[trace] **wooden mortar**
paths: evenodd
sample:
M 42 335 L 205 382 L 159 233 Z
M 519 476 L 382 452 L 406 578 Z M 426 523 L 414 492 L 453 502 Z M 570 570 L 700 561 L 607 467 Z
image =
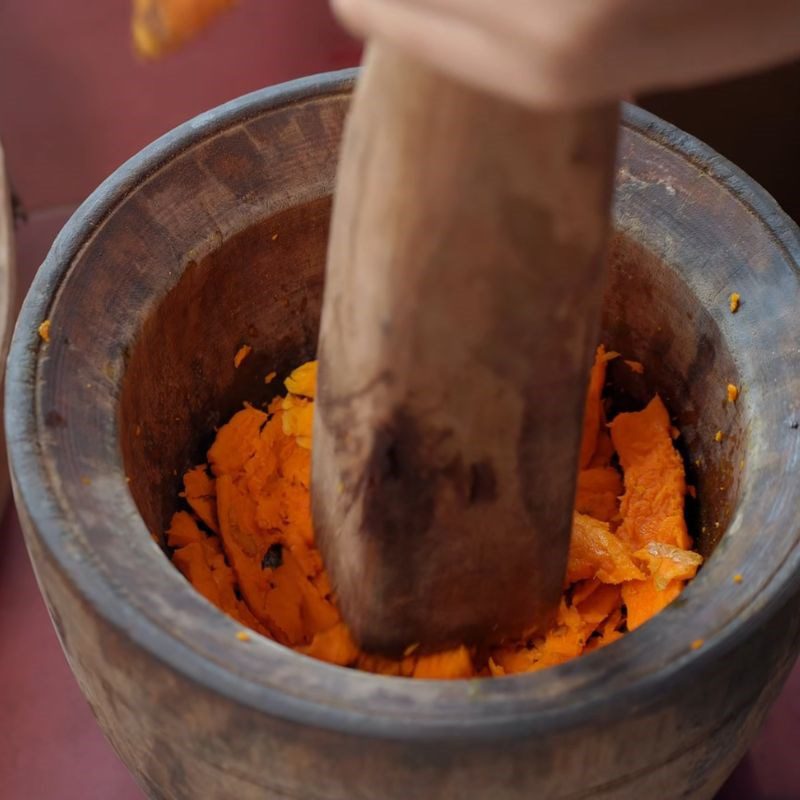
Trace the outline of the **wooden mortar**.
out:
M 5 373 L 6 359 L 17 308 L 16 281 L 16 261 L 14 239 L 14 218 L 11 197 L 11 189 L 6 170 L 3 148 L 0 144 L 0 381 Z M 0 514 L 4 513 L 10 494 L 10 480 L 8 463 L 6 458 L 4 433 L 0 430 Z
M 236 641 L 238 626 L 192 590 L 155 542 L 176 507 L 183 468 L 202 459 L 214 427 L 246 400 L 261 402 L 279 389 L 262 381 L 271 369 L 282 375 L 315 352 L 334 164 L 354 75 L 342 73 L 312 78 L 246 96 L 181 126 L 126 163 L 85 202 L 56 241 L 25 303 L 12 347 L 7 384 L 6 424 L 17 502 L 40 585 L 69 662 L 102 727 L 151 798 L 437 798 L 711 798 L 745 752 L 792 666 L 800 645 L 800 526 L 795 512 L 800 502 L 800 320 L 800 235 L 769 197 L 741 172 L 692 138 L 634 107 L 624 110 L 603 339 L 607 345 L 647 365 L 643 380 L 622 368 L 614 377 L 620 409 L 659 391 L 674 414 L 698 499 L 689 516 L 708 561 L 697 578 L 665 612 L 608 648 L 551 670 L 495 680 L 432 682 L 373 676 L 316 662 L 256 636 L 246 644 Z M 232 357 L 243 342 L 254 352 L 237 371 Z M 44 345 L 35 331 L 43 318 L 51 319 L 51 342 Z M 735 406 L 724 399 L 729 381 L 743 388 Z M 727 296 L 735 290 L 743 297 L 738 314 L 730 314 Z

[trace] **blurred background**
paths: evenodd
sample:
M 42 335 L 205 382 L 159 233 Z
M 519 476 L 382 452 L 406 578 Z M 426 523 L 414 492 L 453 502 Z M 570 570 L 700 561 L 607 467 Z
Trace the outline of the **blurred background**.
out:
M 160 61 L 144 62 L 134 54 L 130 32 L 130 0 L 1 0 L 0 5 L 0 136 L 17 203 L 16 243 L 19 290 L 22 296 L 61 226 L 85 197 L 114 169 L 148 143 L 190 117 L 246 92 L 304 75 L 357 65 L 361 47 L 336 24 L 324 0 L 242 0 L 192 43 Z M 144 797 L 100 733 L 63 657 L 37 590 L 13 507 L 7 510 L 0 533 L 0 800 L 140 800 Z M 800 219 L 800 64 L 699 90 L 639 98 L 642 105 L 703 139 L 759 180 L 796 219 Z M 720 800 L 790 800 L 800 798 L 800 770 L 794 750 L 800 727 L 800 670 L 796 669 L 757 743 L 720 796 Z

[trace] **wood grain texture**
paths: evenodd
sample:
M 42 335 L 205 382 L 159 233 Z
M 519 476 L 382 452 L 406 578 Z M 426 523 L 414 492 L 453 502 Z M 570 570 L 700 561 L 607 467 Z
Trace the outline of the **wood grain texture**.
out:
M 574 490 L 587 381 L 599 331 L 618 114 L 614 106 L 562 113 L 539 113 L 468 88 L 382 46 L 371 45 L 347 122 L 337 180 L 320 336 L 318 395 L 315 405 L 312 498 L 316 534 L 345 619 L 363 648 L 399 655 L 412 643 L 427 648 L 489 643 L 536 632 L 549 624 L 560 600 L 572 521 Z
M 192 590 L 148 533 L 161 534 L 176 506 L 181 472 L 200 457 L 209 425 L 245 400 L 265 400 L 263 384 L 233 369 L 233 354 L 245 339 L 262 365 L 285 371 L 310 352 L 316 339 L 330 197 L 352 76 L 326 76 L 251 95 L 185 125 L 122 167 L 78 212 L 56 242 L 23 307 L 9 361 L 6 418 L 16 495 L 36 572 L 68 660 L 103 729 L 151 798 L 174 799 L 405 800 L 410 796 L 450 800 L 711 798 L 747 749 L 800 648 L 800 528 L 799 337 L 800 236 L 767 195 L 727 162 L 670 126 L 634 108 L 624 111 L 603 333 L 606 344 L 646 364 L 646 387 L 631 381 L 614 400 L 621 408 L 658 389 L 676 417 L 689 464 L 699 463 L 697 535 L 711 558 L 681 597 L 659 616 L 609 648 L 551 670 L 494 681 L 414 682 L 337 669 L 298 655 L 256 635 L 246 645 L 236 640 L 237 625 Z M 52 319 L 51 345 L 42 345 L 35 328 L 45 316 Z M 735 407 L 723 400 L 728 381 L 744 388 Z M 726 307 L 729 291 L 739 291 L 744 302 L 735 316 Z M 730 434 L 720 446 L 712 437 L 719 428 Z

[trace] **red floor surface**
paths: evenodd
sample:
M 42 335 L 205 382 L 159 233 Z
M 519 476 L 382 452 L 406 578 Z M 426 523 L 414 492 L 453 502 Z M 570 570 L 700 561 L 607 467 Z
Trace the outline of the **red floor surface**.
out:
M 83 0 L 78 4 L 53 0 L 1 0 L 0 5 L 0 132 L 16 189 L 29 212 L 29 222 L 18 229 L 18 266 L 23 291 L 70 211 L 115 167 L 157 136 L 191 116 L 254 88 L 306 74 L 349 66 L 358 60 L 358 47 L 336 27 L 323 0 L 244 0 L 197 44 L 163 63 L 139 64 L 130 53 L 127 28 L 128 0 Z M 0 528 L 0 800 L 141 800 L 143 795 L 103 737 L 68 669 L 48 619 L 26 556 L 15 510 L 9 508 Z M 795 754 L 800 725 L 800 671 L 798 667 L 775 707 L 757 743 L 717 800 L 800 800 L 800 762 Z

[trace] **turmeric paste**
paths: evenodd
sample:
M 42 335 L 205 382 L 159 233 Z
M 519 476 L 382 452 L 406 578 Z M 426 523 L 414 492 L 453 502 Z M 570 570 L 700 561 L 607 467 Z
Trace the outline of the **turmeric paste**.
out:
M 437 654 L 420 654 L 411 642 L 402 659 L 391 659 L 360 651 L 340 616 L 322 560 L 314 544 L 309 488 L 313 406 L 316 388 L 316 364 L 312 361 L 296 369 L 285 381 L 287 396 L 275 398 L 265 411 L 247 405 L 219 430 L 205 463 L 184 474 L 184 496 L 189 509 L 175 513 L 166 536 L 174 564 L 207 600 L 248 628 L 316 659 L 386 675 L 437 679 L 508 675 L 556 665 L 610 644 L 647 621 L 674 600 L 703 561 L 692 549 L 684 517 L 685 475 L 682 460 L 673 445 L 669 415 L 658 395 L 641 411 L 620 414 L 607 425 L 602 400 L 607 362 L 618 355 L 599 348 L 591 375 L 584 422 L 572 539 L 562 598 L 555 625 L 544 636 L 530 641 L 516 641 L 482 652 L 463 646 Z

